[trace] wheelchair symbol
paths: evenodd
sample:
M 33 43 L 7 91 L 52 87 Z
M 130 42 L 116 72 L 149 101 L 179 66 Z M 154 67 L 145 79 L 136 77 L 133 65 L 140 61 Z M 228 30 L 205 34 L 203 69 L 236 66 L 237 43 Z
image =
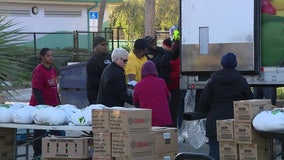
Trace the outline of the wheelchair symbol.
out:
M 90 19 L 98 19 L 98 12 L 90 12 Z

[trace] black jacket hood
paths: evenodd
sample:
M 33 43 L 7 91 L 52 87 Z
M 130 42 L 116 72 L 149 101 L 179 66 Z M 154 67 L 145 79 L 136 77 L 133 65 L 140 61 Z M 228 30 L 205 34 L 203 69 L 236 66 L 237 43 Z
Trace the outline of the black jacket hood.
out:
M 212 74 L 211 77 L 212 81 L 213 81 L 220 84 L 221 85 L 231 85 L 237 82 L 238 81 L 239 81 L 243 78 L 239 71 L 238 71 L 234 69 L 230 69 L 224 68 L 222 69 L 217 71 Z

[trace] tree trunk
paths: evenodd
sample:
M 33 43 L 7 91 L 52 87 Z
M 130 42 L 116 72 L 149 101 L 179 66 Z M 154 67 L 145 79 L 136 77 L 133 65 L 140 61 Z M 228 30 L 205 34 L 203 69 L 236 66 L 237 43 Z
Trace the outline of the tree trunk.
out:
M 106 0 L 102 0 L 100 6 L 99 14 L 98 21 L 98 32 L 102 32 L 103 30 L 102 31 L 103 27 L 103 23 L 105 10 L 106 4 Z
M 145 35 L 146 36 L 150 36 L 154 37 L 154 27 L 155 11 L 155 0 L 145 0 L 145 33 L 144 31 Z

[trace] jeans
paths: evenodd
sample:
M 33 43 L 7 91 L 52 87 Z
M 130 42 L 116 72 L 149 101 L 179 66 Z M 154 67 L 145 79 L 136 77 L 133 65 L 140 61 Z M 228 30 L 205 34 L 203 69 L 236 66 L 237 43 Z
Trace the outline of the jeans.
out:
M 219 156 L 220 158 L 219 153 L 219 142 L 217 141 L 217 137 L 215 136 L 210 136 L 208 137 L 209 141 L 208 143 L 209 145 L 209 155 L 212 156 L 215 160 L 219 160 L 220 159 Z
M 33 144 L 34 155 L 41 155 L 42 153 L 42 138 L 38 138 L 40 139 L 35 140 Z M 47 133 L 49 133 L 45 130 L 34 130 L 33 135 L 33 137 L 34 139 L 38 137 L 42 137 L 43 135 L 43 137 L 47 136 Z M 63 136 L 65 136 L 65 131 L 57 130 L 50 130 L 50 132 L 48 132 L 52 135 Z

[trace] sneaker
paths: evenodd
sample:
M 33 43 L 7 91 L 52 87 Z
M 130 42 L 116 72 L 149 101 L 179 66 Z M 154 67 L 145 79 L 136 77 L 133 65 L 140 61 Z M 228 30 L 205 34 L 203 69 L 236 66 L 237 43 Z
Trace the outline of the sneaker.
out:
M 33 156 L 32 160 L 41 160 L 41 155 L 33 155 Z

